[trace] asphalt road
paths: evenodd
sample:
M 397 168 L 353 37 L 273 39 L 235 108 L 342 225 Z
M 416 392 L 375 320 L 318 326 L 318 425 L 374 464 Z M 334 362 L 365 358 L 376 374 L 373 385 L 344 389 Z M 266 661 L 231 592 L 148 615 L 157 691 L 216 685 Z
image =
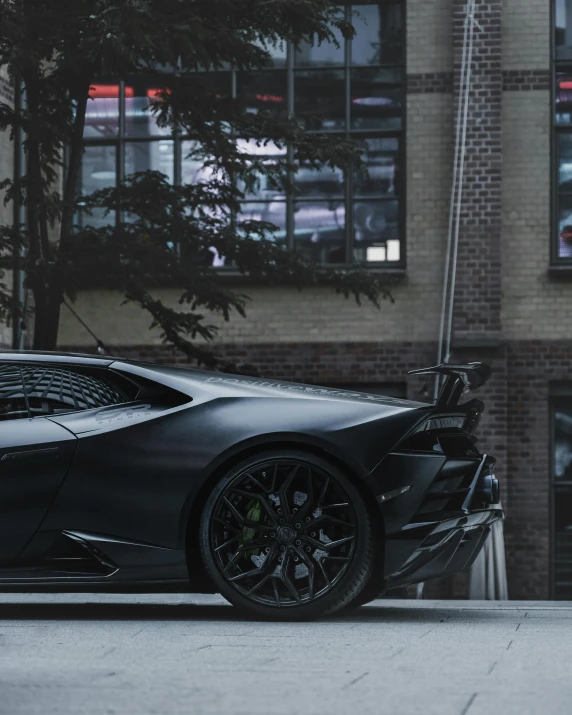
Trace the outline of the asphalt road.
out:
M 5 715 L 37 714 L 78 715 L 170 714 L 271 715 L 341 714 L 360 715 L 489 715 L 572 714 L 572 603 L 505 602 L 381 601 L 327 621 L 305 624 L 264 623 L 239 619 L 221 598 L 202 596 L 32 595 L 0 594 L 0 714 Z

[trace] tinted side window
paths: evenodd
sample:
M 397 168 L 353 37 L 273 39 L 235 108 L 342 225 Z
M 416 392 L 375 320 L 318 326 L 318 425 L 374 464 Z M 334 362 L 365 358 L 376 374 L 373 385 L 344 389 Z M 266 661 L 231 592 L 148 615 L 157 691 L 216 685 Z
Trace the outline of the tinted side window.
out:
M 72 370 L 37 366 L 23 366 L 22 370 L 25 387 L 30 407 L 31 416 L 36 416 L 84 410 L 118 404 L 128 401 L 129 397 L 123 394 L 109 382 L 99 376 Z
M 27 418 L 28 414 L 25 396 L 23 391 L 22 376 L 19 366 L 7 365 L 0 365 L 0 420 Z

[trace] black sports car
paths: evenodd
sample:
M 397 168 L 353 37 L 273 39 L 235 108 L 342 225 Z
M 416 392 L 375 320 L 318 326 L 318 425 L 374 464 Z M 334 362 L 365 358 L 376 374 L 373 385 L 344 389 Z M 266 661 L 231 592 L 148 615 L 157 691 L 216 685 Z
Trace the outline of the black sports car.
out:
M 357 392 L 90 356 L 23 352 L 0 354 L 0 590 L 154 590 L 167 588 L 220 593 L 236 606 L 261 618 L 313 618 L 374 599 L 386 589 L 453 574 L 471 566 L 494 520 L 501 518 L 493 458 L 478 451 L 474 434 L 484 405 L 476 399 L 457 405 L 462 393 L 485 382 L 491 370 L 481 363 L 439 366 L 416 372 L 444 375 L 444 383 L 435 406 Z

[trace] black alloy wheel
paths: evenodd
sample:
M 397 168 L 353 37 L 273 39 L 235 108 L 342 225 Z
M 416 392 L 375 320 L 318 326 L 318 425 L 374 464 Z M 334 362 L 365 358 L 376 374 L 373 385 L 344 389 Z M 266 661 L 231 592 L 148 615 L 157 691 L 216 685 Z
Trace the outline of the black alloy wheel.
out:
M 245 461 L 220 481 L 206 504 L 201 525 L 201 551 L 207 568 L 224 598 L 251 615 L 285 620 L 314 618 L 337 611 L 357 597 L 369 578 L 372 566 L 372 533 L 369 515 L 360 493 L 343 472 L 325 460 L 302 452 L 284 451 L 263 454 Z

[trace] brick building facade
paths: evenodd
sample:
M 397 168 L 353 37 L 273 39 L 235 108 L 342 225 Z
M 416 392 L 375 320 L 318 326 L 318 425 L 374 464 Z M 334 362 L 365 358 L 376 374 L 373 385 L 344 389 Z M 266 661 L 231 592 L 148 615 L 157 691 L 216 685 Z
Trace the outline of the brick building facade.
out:
M 452 342 L 452 361 L 484 360 L 493 366 L 494 376 L 479 396 L 488 406 L 480 428 L 481 448 L 497 456 L 506 516 L 505 530 L 510 598 L 525 599 L 572 598 L 572 550 L 566 539 L 572 524 L 572 477 L 561 463 L 568 458 L 567 417 L 572 425 L 572 313 L 566 309 L 572 301 L 572 266 L 557 246 L 562 227 L 558 215 L 567 207 L 564 188 L 560 205 L 554 197 L 564 161 L 553 150 L 554 100 L 565 109 L 567 97 L 552 91 L 554 26 L 571 22 L 565 0 L 498 0 L 476 0 L 474 54 Z M 375 386 L 403 391 L 409 398 L 431 400 L 432 384 L 406 371 L 436 363 L 449 214 L 456 110 L 459 95 L 465 0 L 406 0 L 405 7 L 406 101 L 404 188 L 405 221 L 401 227 L 401 258 L 397 265 L 380 266 L 396 275 L 395 304 L 385 303 L 379 311 L 367 305 L 360 307 L 320 287 L 297 292 L 279 287 L 242 286 L 253 299 L 246 318 L 222 324 L 215 349 L 219 354 L 257 365 L 265 376 L 318 383 Z M 161 345 L 158 335 L 148 329 L 149 318 L 130 305 L 119 308 L 120 294 L 87 290 L 79 295 L 75 310 L 117 355 L 173 362 L 183 359 Z M 62 349 L 93 350 L 93 338 L 64 310 L 59 338 Z M 465 596 L 464 578 L 430 587 L 446 595 Z M 164 291 L 163 297 L 175 303 L 177 296 Z M 567 47 L 563 29 L 560 44 Z

